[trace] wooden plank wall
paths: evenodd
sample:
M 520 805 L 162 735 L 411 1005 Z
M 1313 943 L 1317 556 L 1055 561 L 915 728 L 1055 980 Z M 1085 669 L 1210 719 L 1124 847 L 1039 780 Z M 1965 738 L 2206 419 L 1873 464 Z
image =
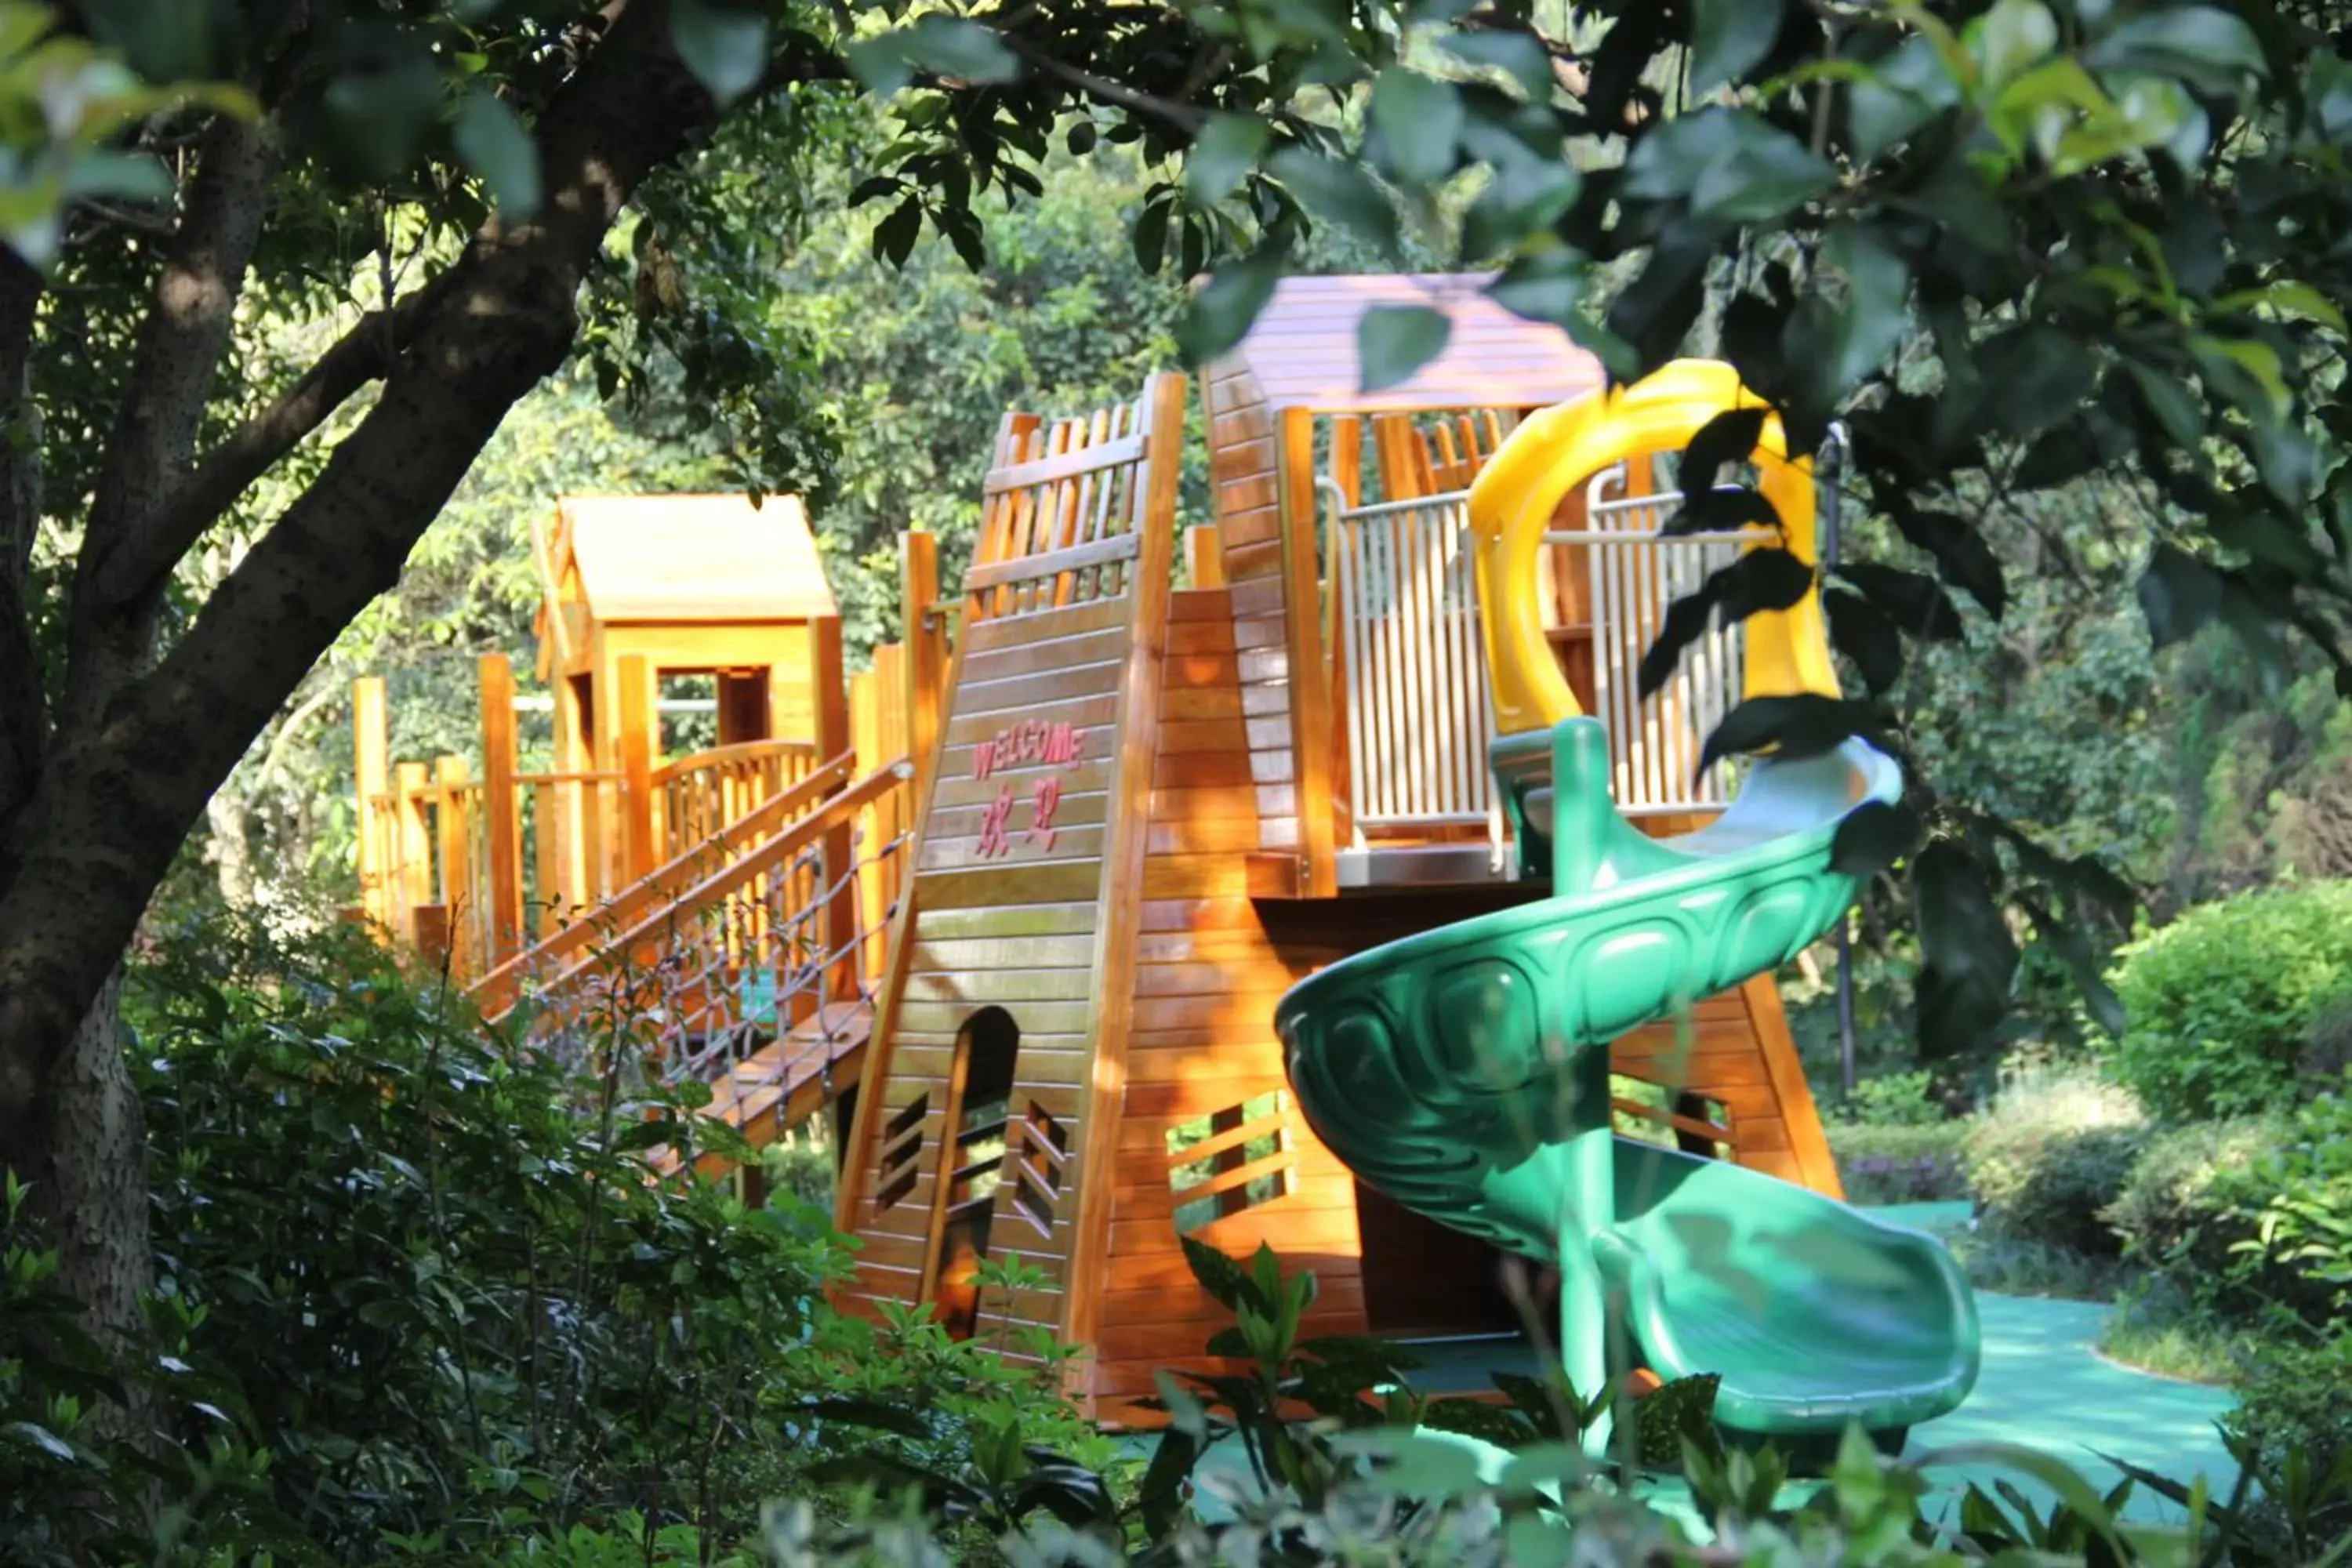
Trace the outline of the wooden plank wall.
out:
M 1201 377 L 1209 433 L 1213 504 L 1229 589 L 1232 652 L 1243 707 L 1249 782 L 1260 791 L 1257 850 L 1297 853 L 1305 845 L 1294 753 L 1290 638 L 1283 570 L 1285 554 L 1276 423 L 1244 361 L 1234 357 L 1205 369 Z
M 848 1310 L 931 1297 L 962 1087 L 958 1033 L 982 1008 L 1003 1007 L 1020 1032 L 1010 1110 L 1017 1153 L 1027 1152 L 1046 1190 L 1016 1208 L 1021 1184 L 1007 1175 L 992 1213 L 989 1255 L 1040 1268 L 1046 1286 L 1007 1300 L 982 1295 L 982 1331 L 1026 1326 L 1064 1332 L 1070 1260 L 1085 1250 L 1084 1192 L 1098 1053 L 1116 1050 L 1125 1036 L 1117 1009 L 1099 1005 L 1108 988 L 1127 994 L 1133 910 L 1118 906 L 1137 873 L 1118 874 L 1124 850 L 1139 862 L 1144 810 L 1114 804 L 1144 784 L 1128 753 L 1130 725 L 1150 731 L 1173 542 L 1173 482 L 1181 427 L 1182 379 L 1163 377 L 1139 405 L 1050 426 L 1024 415 L 1008 420 L 990 479 L 990 508 L 971 574 L 911 886 L 847 1160 L 840 1217 L 862 1243 L 856 1281 L 840 1299 Z M 1039 826 L 1040 785 L 1053 785 L 1048 826 Z M 1149 671 L 1145 700 L 1138 700 L 1139 670 Z
M 1292 1268 L 1313 1268 L 1322 1288 L 1307 1332 L 1362 1332 L 1366 1321 L 1352 1177 L 1287 1105 L 1287 1079 L 1273 1021 L 1276 1001 L 1298 979 L 1363 944 L 1337 931 L 1313 946 L 1284 942 L 1271 932 L 1248 892 L 1246 856 L 1263 842 L 1263 825 L 1291 811 L 1288 784 L 1265 781 L 1248 718 L 1250 656 L 1235 640 L 1248 620 L 1235 613 L 1232 590 L 1195 590 L 1173 595 L 1159 746 L 1154 761 L 1134 1001 L 1111 1221 L 1111 1248 L 1089 1391 L 1107 1407 L 1150 1393 L 1156 1367 L 1210 1368 L 1203 1344 L 1231 1316 L 1193 1282 L 1177 1234 L 1167 1134 L 1183 1122 L 1234 1110 L 1257 1095 L 1284 1093 L 1290 1187 L 1286 1196 L 1213 1220 L 1194 1235 L 1240 1258 L 1269 1241 Z

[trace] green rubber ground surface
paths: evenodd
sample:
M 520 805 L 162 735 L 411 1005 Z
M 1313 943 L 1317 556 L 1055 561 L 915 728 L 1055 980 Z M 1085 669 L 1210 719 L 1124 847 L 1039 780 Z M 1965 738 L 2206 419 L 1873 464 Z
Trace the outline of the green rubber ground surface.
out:
M 2096 1459 L 2095 1448 L 2185 1481 L 2202 1472 L 2215 1493 L 2225 1497 L 2236 1475 L 2214 1425 L 2232 1404 L 2227 1392 L 2130 1371 L 2098 1356 L 2093 1347 L 2109 1309 L 2099 1304 L 1978 1294 L 1983 1344 L 1982 1375 L 1959 1410 L 1914 1429 L 1906 1456 L 1913 1458 L 1950 1445 L 1997 1442 L 2024 1446 L 2073 1464 L 2104 1488 L 2121 1477 Z M 1490 1371 L 1534 1372 L 1530 1350 L 1515 1338 L 1422 1345 L 1417 1351 L 1429 1364 L 1413 1381 L 1430 1393 L 1488 1389 Z M 1935 1232 L 1967 1221 L 1968 1205 L 1910 1205 L 1869 1212 Z M 1969 1481 L 2006 1478 L 2040 1503 L 2049 1500 L 2047 1489 L 2012 1472 L 1975 1466 L 1946 1472 L 1954 1494 Z M 2152 1522 L 2179 1517 L 2179 1509 L 2150 1493 L 2133 1498 L 2126 1517 Z M 1239 1472 L 1245 1461 L 1230 1443 L 1204 1462 Z M 1662 1487 L 1658 1499 L 1671 1506 L 1679 1488 Z M 1151 1438 L 1141 1437 L 1138 1451 L 1148 1453 Z

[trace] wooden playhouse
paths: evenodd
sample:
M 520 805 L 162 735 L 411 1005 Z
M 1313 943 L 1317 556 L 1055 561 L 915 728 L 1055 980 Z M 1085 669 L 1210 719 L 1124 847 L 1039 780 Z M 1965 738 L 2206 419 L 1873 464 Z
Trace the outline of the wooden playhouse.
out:
M 1361 1189 L 1294 1113 L 1272 1018 L 1291 983 L 1349 953 L 1539 892 L 1520 878 L 1484 764 L 1489 721 L 1462 489 L 1524 412 L 1599 388 L 1601 372 L 1559 336 L 1486 304 L 1471 279 L 1288 279 L 1245 342 L 1202 375 L 1215 515 L 1181 532 L 1187 587 L 1174 588 L 1186 380 L 1157 377 L 1135 404 L 1075 419 L 1006 418 L 987 479 L 983 528 L 959 595 L 909 612 L 953 633 L 932 721 L 917 652 L 913 732 L 924 736 L 915 855 L 898 902 L 845 1157 L 838 1218 L 863 1243 L 850 1304 L 936 1301 L 958 1332 L 1033 1330 L 1088 1349 L 1078 1390 L 1114 1419 L 1160 1367 L 1193 1364 L 1226 1314 L 1193 1284 L 1181 1247 L 1188 1235 L 1244 1257 L 1265 1242 L 1321 1279 L 1314 1331 L 1432 1334 L 1510 1327 L 1486 1249 Z M 1624 1125 L 1835 1194 L 1838 1183 L 1769 979 L 1700 1003 L 1685 1028 L 1643 1031 L 1615 1047 Z M 1672 760 L 1690 731 L 1630 703 L 1627 674 L 1676 585 L 1700 566 L 1653 540 L 1668 481 L 1646 465 L 1599 476 L 1563 507 L 1538 592 L 1559 655 L 1586 706 Z M 1364 395 L 1354 357 L 1357 321 L 1374 303 L 1437 302 L 1454 321 L 1448 352 L 1404 385 Z M 1619 799 L 1661 829 L 1706 816 L 1721 798 L 1628 752 Z M 1007 1295 L 973 1289 L 981 1256 L 1027 1263 L 1042 1283 Z M 1685 693 L 1685 716 L 1701 718 L 1723 693 Z

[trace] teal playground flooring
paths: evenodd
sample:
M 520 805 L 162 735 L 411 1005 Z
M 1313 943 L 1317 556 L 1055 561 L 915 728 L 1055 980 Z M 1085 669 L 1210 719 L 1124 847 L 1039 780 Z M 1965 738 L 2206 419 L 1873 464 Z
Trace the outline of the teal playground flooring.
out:
M 2093 1348 L 2109 1308 L 2094 1303 L 1978 1293 L 1984 1353 L 1980 1379 L 1967 1402 L 1955 1413 L 1914 1429 L 1905 1454 L 1914 1459 L 1951 1446 L 1997 1442 L 2028 1447 L 2067 1463 L 2104 1490 L 2123 1478 L 2097 1457 L 2100 1451 L 2186 1483 L 2201 1472 L 2215 1497 L 2226 1499 L 2237 1475 L 2215 1425 L 2232 1404 L 2227 1392 L 2132 1371 L 2101 1358 Z M 1416 1387 L 1433 1394 L 1491 1389 L 1490 1372 L 1535 1372 L 1530 1347 L 1515 1336 L 1415 1344 L 1426 1368 L 1411 1375 Z M 1967 1223 L 1969 1205 L 1909 1205 L 1871 1211 L 1889 1220 L 1940 1234 Z M 1954 1499 L 1968 1481 L 2006 1479 L 2042 1506 L 2052 1500 L 2048 1489 L 2014 1471 L 1977 1463 L 1937 1471 Z M 2153 1523 L 2179 1518 L 2179 1507 L 2142 1489 L 2127 1502 L 2126 1518 Z M 1204 1461 L 1204 1468 L 1246 1468 L 1237 1446 L 1228 1442 Z M 1670 1507 L 1678 1487 L 1664 1487 L 1659 1495 Z M 1139 1437 L 1143 1452 L 1153 1439 Z

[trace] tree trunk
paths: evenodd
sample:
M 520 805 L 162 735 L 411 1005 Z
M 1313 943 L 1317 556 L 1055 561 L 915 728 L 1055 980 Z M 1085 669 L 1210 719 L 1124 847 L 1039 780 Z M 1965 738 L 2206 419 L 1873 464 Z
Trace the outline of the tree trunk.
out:
M 119 968 L 106 982 L 50 1078 L 21 1173 L 29 1183 L 28 1205 L 40 1232 L 61 1252 L 57 1288 L 85 1304 L 84 1326 L 131 1370 L 143 1363 L 146 1328 L 141 1301 L 152 1277 L 143 1110 L 129 1072 L 121 1010 L 121 977 Z M 133 1398 L 129 1410 L 99 1412 L 99 1421 L 122 1436 L 152 1430 L 152 1407 L 140 1394 L 140 1377 L 125 1378 Z
M 205 809 L 207 830 L 205 855 L 214 870 L 218 895 L 226 905 L 241 909 L 251 901 L 254 889 L 250 832 L 252 815 L 250 799 L 237 792 L 236 774 L 214 794 Z

